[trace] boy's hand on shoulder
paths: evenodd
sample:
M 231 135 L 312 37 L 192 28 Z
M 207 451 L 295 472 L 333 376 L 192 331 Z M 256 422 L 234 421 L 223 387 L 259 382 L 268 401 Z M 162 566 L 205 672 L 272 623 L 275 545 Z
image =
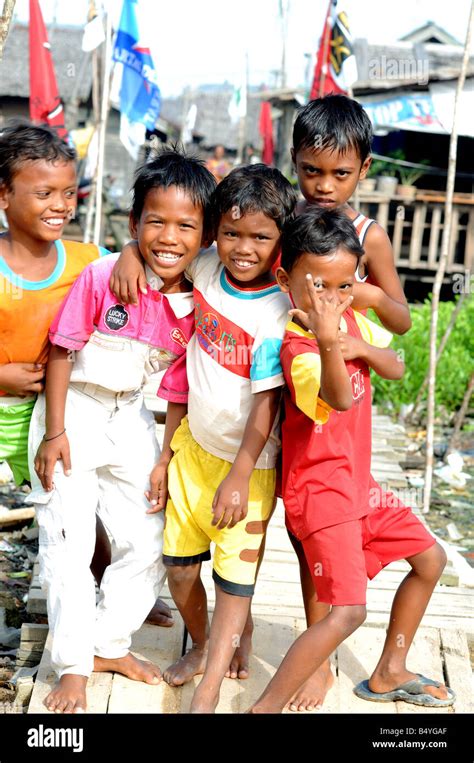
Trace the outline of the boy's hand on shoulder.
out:
M 298 318 L 315 336 L 321 349 L 328 349 L 338 343 L 338 335 L 341 316 L 352 303 L 353 298 L 350 296 L 341 303 L 331 298 L 327 298 L 323 294 L 319 294 L 314 285 L 312 276 L 309 273 L 306 277 L 306 287 L 310 301 L 310 307 L 307 313 L 299 309 L 290 310 L 289 314 Z
M 247 517 L 248 509 L 249 480 L 239 475 L 235 474 L 231 470 L 226 478 L 222 481 L 217 490 L 213 501 L 212 510 L 213 516 L 212 525 L 222 529 L 226 527 L 231 528 Z
M 5 392 L 20 397 L 38 393 L 44 390 L 45 365 L 33 363 L 9 363 L 4 365 L 0 366 L 0 389 Z
M 166 506 L 168 494 L 167 479 L 167 473 L 169 461 L 160 460 L 154 467 L 150 475 L 150 490 L 146 491 L 145 496 L 152 506 L 145 513 L 152 514 L 162 511 Z
M 109 288 L 118 300 L 123 304 L 138 304 L 138 290 L 143 294 L 147 294 L 147 284 L 143 262 L 140 255 L 136 241 L 130 241 L 123 248 L 120 256 L 115 264 L 110 277 Z
M 37 452 L 34 463 L 34 467 L 37 475 L 40 480 L 44 490 L 51 491 L 54 486 L 53 479 L 54 469 L 57 461 L 62 459 L 64 475 L 70 476 L 71 472 L 71 463 L 69 442 L 65 432 L 49 441 L 42 440 Z
M 359 338 L 350 335 L 340 330 L 339 335 L 339 346 L 341 350 L 343 358 L 346 361 L 352 360 L 357 358 L 364 359 L 366 346 L 366 342 Z

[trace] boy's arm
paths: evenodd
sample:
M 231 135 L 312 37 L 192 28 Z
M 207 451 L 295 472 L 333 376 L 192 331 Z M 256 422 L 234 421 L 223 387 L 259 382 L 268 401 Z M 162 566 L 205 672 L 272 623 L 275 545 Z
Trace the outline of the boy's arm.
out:
M 143 261 L 139 251 L 137 242 L 133 240 L 127 243 L 123 248 L 119 258 L 114 267 L 110 277 L 109 285 L 110 289 L 119 301 L 123 304 L 138 304 L 138 289 L 143 294 L 147 294 L 147 283 Z
M 404 364 L 395 351 L 389 348 L 381 348 L 370 344 L 362 339 L 354 337 L 341 331 L 339 338 L 339 343 L 342 354 L 345 360 L 349 360 L 360 358 L 382 378 L 395 380 L 402 378 L 404 371 Z
M 169 400 L 167 408 L 163 447 L 160 457 L 150 475 L 150 490 L 145 493 L 147 499 L 153 508 L 148 509 L 146 513 L 151 514 L 156 513 L 164 509 L 166 505 L 167 495 L 167 472 L 168 466 L 173 454 L 170 444 L 174 434 L 182 419 L 187 414 L 187 404 L 170 402 Z
M 50 491 L 53 487 L 53 474 L 57 459 L 62 459 L 64 473 L 69 476 L 71 465 L 69 444 L 64 425 L 66 397 L 73 364 L 70 355 L 70 350 L 59 346 L 53 345 L 50 352 L 46 375 L 46 429 L 44 437 L 38 449 L 34 462 L 35 470 L 45 490 Z
M 377 224 L 372 224 L 368 230 L 364 243 L 368 268 L 371 280 L 375 282 L 377 286 L 370 284 L 355 284 L 353 309 L 359 310 L 371 307 L 376 313 L 385 327 L 394 333 L 403 334 L 411 328 L 411 320 L 408 306 L 395 265 L 393 251 L 389 237 L 382 227 Z
M 281 386 L 264 391 L 255 393 L 253 403 L 245 429 L 241 445 L 229 473 L 219 486 L 215 495 L 212 506 L 213 519 L 211 523 L 221 529 L 225 527 L 232 528 L 247 515 L 248 507 L 249 481 L 259 456 L 267 441 L 272 429 L 279 408 L 281 395 Z

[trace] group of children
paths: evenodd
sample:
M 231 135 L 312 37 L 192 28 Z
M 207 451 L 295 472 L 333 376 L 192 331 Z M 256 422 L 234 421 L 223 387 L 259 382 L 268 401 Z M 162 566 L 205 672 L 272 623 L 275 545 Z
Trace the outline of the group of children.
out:
M 251 600 L 264 550 L 266 529 L 276 503 L 277 465 L 281 445 L 281 488 L 289 534 L 299 559 L 308 629 L 293 645 L 252 712 L 320 707 L 332 681 L 329 654 L 364 621 L 367 579 L 394 560 L 406 558 L 412 568 L 395 595 L 384 651 L 371 678 L 354 688 L 357 695 L 372 701 L 402 700 L 435 707 L 453 703 L 453 691 L 406 668 L 406 655 L 445 562 L 445 553 L 409 508 L 384 493 L 371 476 L 371 398 L 369 369 L 390 380 L 402 377 L 404 364 L 389 347 L 392 332 L 404 333 L 411 323 L 386 232 L 347 203 L 370 165 L 371 122 L 357 101 L 333 95 L 310 102 L 296 116 L 292 154 L 304 202 L 278 170 L 256 164 L 235 169 L 218 185 L 200 161 L 168 148 L 136 173 L 130 219 L 131 242 L 120 255 L 101 256 L 97 248 L 58 240 L 75 203 L 74 154 L 45 128 L 11 127 L 0 136 L 0 202 L 10 228 L 0 240 L 0 390 L 0 456 L 10 462 L 17 481 L 30 480 L 40 531 L 40 563 L 53 639 L 52 662 L 60 680 L 44 701 L 50 711 L 76 713 L 86 710 L 86 684 L 92 671 L 115 671 L 150 684 L 161 681 L 159 668 L 130 654 L 131 636 L 147 618 L 167 573 L 169 589 L 192 639 L 192 648 L 163 674 L 174 687 L 203 674 L 192 701 L 191 712 L 214 713 L 224 676 L 246 678 L 252 631 Z M 144 406 L 143 387 L 149 372 L 166 369 L 157 394 L 168 401 L 163 447 L 157 444 L 153 415 Z M 98 515 L 110 539 L 110 560 L 101 577 L 97 604 L 92 566 Z M 200 565 L 209 558 L 212 541 L 216 601 L 210 627 Z M 365 318 L 371 306 L 385 328 Z

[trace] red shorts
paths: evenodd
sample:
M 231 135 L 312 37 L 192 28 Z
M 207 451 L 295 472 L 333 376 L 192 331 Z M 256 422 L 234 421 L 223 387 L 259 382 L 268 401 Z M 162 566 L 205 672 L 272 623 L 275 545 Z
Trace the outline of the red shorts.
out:
M 426 550 L 436 543 L 436 540 L 409 508 L 400 505 L 395 508 L 382 506 L 360 519 L 329 527 L 316 531 L 301 541 L 309 568 L 312 574 L 318 600 L 333 605 L 365 605 L 366 599 L 367 578 L 372 579 L 382 569 L 393 561 L 409 558 Z

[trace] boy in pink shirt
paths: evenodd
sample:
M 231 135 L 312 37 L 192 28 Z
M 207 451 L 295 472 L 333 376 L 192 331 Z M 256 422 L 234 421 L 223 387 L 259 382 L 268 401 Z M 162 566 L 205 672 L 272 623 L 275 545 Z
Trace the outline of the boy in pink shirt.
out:
M 118 672 L 134 680 L 154 684 L 162 680 L 158 667 L 135 658 L 129 651 L 132 633 L 140 627 L 159 593 L 165 574 L 162 558 L 163 513 L 159 513 L 166 503 L 166 470 L 171 456 L 170 441 L 186 410 L 188 389 L 184 355 L 194 327 L 192 287 L 183 274 L 206 238 L 207 207 L 215 182 L 202 163 L 174 151 L 164 151 L 159 157 L 139 170 L 134 186 L 134 200 L 130 216 L 130 227 L 144 261 L 149 288 L 136 305 L 121 305 L 107 287 L 117 255 L 108 255 L 95 267 L 86 268 L 71 289 L 50 329 L 51 352 L 44 395 L 35 406 L 30 434 L 32 455 L 38 450 L 33 465 L 41 484 L 33 481 L 31 499 L 36 502 L 40 534 L 40 572 L 48 594 L 48 617 L 53 636 L 52 661 L 60 680 L 44 701 L 49 711 L 73 713 L 86 711 L 86 684 L 92 670 Z M 169 401 L 163 447 L 160 454 L 153 414 L 144 406 L 143 389 L 148 373 L 166 369 L 158 394 Z M 112 557 L 101 581 L 99 602 L 96 607 L 94 583 L 89 567 L 94 550 L 97 505 L 97 512 L 111 539 Z

